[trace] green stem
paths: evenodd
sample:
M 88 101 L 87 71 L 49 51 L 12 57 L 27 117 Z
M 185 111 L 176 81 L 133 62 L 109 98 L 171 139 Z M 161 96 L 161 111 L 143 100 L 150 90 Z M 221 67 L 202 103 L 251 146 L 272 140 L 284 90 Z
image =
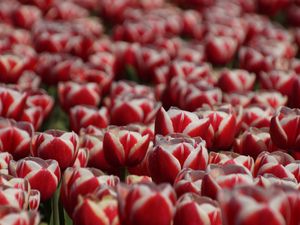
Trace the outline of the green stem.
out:
M 59 207 L 58 204 L 59 206 L 59 191 L 57 190 L 54 195 L 51 202 L 52 202 L 52 224 L 55 225 L 60 225 Z
M 127 175 L 129 174 L 127 168 L 125 167 L 123 168 L 121 168 L 120 171 L 120 180 L 123 182 L 125 182 Z

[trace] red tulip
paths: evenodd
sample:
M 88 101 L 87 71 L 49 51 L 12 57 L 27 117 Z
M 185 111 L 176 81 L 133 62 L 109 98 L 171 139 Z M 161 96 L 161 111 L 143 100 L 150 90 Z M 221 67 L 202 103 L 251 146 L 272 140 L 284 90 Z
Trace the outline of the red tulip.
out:
M 40 192 L 42 201 L 48 200 L 55 192 L 59 182 L 60 178 L 60 170 L 58 164 L 55 160 L 45 160 L 38 158 L 29 157 L 20 160 L 16 162 L 17 161 L 11 161 L 9 167 L 9 173 L 15 177 L 25 178 L 29 181 L 31 188 L 36 189 Z M 41 180 L 47 180 L 47 182 L 41 182 Z
M 217 202 L 205 197 L 201 197 L 197 195 L 193 194 L 186 194 L 180 198 L 177 202 L 176 209 L 174 217 L 174 225 L 180 225 L 184 224 L 189 225 L 197 224 L 218 225 L 222 225 L 222 219 L 221 210 Z
M 171 224 L 173 216 L 174 209 L 174 205 L 176 201 L 176 195 L 171 186 L 165 184 L 157 186 L 153 184 L 139 184 L 128 187 L 118 186 L 119 212 L 121 224 L 128 225 L 167 225 Z
M 117 98 L 113 100 L 113 103 L 110 110 L 111 116 L 111 124 L 122 126 L 127 125 L 131 123 L 138 123 L 149 124 L 153 122 L 155 116 L 161 105 L 161 104 L 150 98 L 141 96 L 128 95 L 124 95 Z M 126 111 L 128 113 L 122 113 Z
M 61 106 L 67 111 L 72 107 L 78 105 L 82 105 L 97 106 L 100 102 L 100 89 L 98 85 L 94 83 L 79 84 L 72 82 L 69 82 L 65 83 L 60 83 L 58 87 L 58 93 Z
M 224 103 L 228 103 L 232 105 L 233 106 L 241 106 L 245 108 L 245 107 L 249 106 L 252 100 L 254 93 L 250 92 L 242 93 L 237 93 L 233 92 L 233 93 L 224 94 L 223 97 L 223 101 Z
M 23 72 L 25 68 L 25 59 L 20 56 L 13 54 L 5 54 L 0 57 L 0 71 L 2 75 L 1 76 L 0 80 L 1 82 L 10 83 L 16 83 Z
M 178 197 L 179 197 L 186 193 L 194 193 L 200 195 L 201 195 L 201 192 L 202 180 L 205 174 L 205 171 L 199 170 L 194 170 L 189 168 L 185 168 L 179 173 L 178 174 L 174 182 L 174 188 Z
M 101 171 L 96 169 L 86 168 L 67 168 L 63 175 L 61 193 L 60 197 L 65 208 L 69 215 L 72 216 L 75 208 L 79 201 L 78 196 L 84 197 L 95 192 L 95 191 L 100 190 L 108 186 L 112 187 L 116 186 L 119 182 L 119 178 L 115 176 L 110 176 L 106 175 Z
M 31 141 L 33 134 L 34 130 L 31 124 L 26 122 L 16 122 L 13 120 L 6 119 L 2 118 L 0 118 L 0 151 L 5 151 L 10 153 L 16 159 L 20 159 L 24 157 L 29 156 L 30 152 L 31 145 Z
M 102 225 L 108 224 L 107 223 L 115 225 L 120 225 L 118 214 L 118 203 L 116 199 L 107 197 L 101 200 L 96 198 L 96 199 L 92 197 L 83 197 L 79 196 L 79 201 L 75 209 L 72 217 L 75 225 L 88 225 L 92 223 Z
M 232 152 L 217 152 L 219 153 L 214 152 L 210 152 L 209 155 L 209 164 L 226 165 L 238 165 L 243 167 L 247 169 L 252 173 L 254 168 L 254 161 L 252 157 L 244 155 L 240 155 Z
M 113 171 L 113 167 L 109 165 L 109 164 L 105 158 L 104 153 L 103 144 L 103 140 L 104 132 L 102 129 L 100 134 L 85 134 L 81 135 L 81 144 L 80 144 L 82 148 L 86 148 L 89 153 L 88 164 L 91 168 L 92 167 L 103 170 L 104 171 Z
M 285 107 L 281 107 L 278 111 L 275 116 L 272 117 L 270 128 L 270 132 L 273 143 L 280 148 L 285 149 L 289 149 L 298 151 L 300 147 L 300 135 L 299 131 L 300 127 L 300 113 L 299 109 L 292 109 Z
M 62 21 L 73 20 L 79 18 L 87 17 L 88 16 L 88 12 L 87 10 L 72 2 L 56 2 L 58 3 L 52 6 L 47 12 L 45 16 L 45 18 L 46 18 L 50 20 L 64 20 Z
M 206 196 L 211 198 L 216 199 L 219 193 L 224 189 L 231 189 L 235 186 L 240 185 L 253 184 L 253 178 L 249 170 L 242 166 L 236 165 L 218 165 L 210 164 L 207 169 L 207 171 L 203 178 L 202 182 L 201 191 L 202 196 Z
M 262 129 L 254 128 L 256 127 L 252 127 L 245 131 L 239 137 L 235 139 L 234 148 L 234 152 L 236 152 L 240 154 L 252 156 L 254 158 L 256 158 L 261 152 L 265 151 L 272 152 L 278 149 L 272 144 L 271 137 L 267 128 Z
M 274 70 L 267 73 L 268 72 L 261 72 L 259 78 L 260 84 L 263 89 L 280 91 L 281 94 L 289 96 L 292 94 L 292 90 L 297 74 L 293 71 L 282 71 Z
M 36 225 L 40 224 L 40 216 L 38 212 L 34 211 L 24 211 L 17 209 L 13 207 L 9 207 L 1 206 L 0 209 L 0 224 L 19 225 L 19 224 L 30 225 Z
M 26 93 L 22 93 L 16 90 L 8 88 L 3 86 L 4 87 L 0 87 L 0 116 L 1 116 L 18 120 L 21 116 L 25 106 L 27 95 Z
M 193 137 L 204 137 L 205 133 L 210 125 L 208 118 L 201 119 L 194 113 L 193 113 L 175 108 L 170 108 L 167 112 L 161 107 L 157 114 L 155 124 L 155 133 L 157 134 L 166 135 L 176 133 L 181 133 Z
M 232 92 L 243 92 L 250 91 L 253 89 L 255 80 L 256 78 L 255 74 L 249 73 L 248 71 L 242 70 L 232 70 L 224 69 L 226 70 L 221 71 L 220 76 L 218 81 L 218 85 L 222 90 L 222 91 L 231 93 Z
M 85 128 L 91 125 L 95 126 L 99 128 L 105 128 L 108 126 L 109 122 L 109 115 L 108 111 L 106 107 L 103 107 L 99 110 L 96 108 L 86 106 L 78 105 L 79 106 L 72 107 L 70 110 L 70 124 L 71 130 L 75 131 L 78 134 L 81 128 Z
M 236 52 L 238 44 L 236 39 L 233 38 L 228 36 L 229 37 L 223 36 L 214 36 L 212 35 L 207 38 L 206 49 L 206 53 L 209 61 L 215 64 L 222 65 L 226 64 L 230 62 L 234 56 Z
M 30 29 L 36 21 L 40 20 L 42 15 L 41 11 L 36 7 L 34 6 L 21 5 L 23 6 L 17 8 L 13 13 L 13 17 L 14 23 L 18 26 L 27 29 L 31 30 Z
M 288 220 L 289 212 L 289 204 L 283 192 L 273 188 L 266 190 L 258 187 L 252 186 L 244 186 L 231 190 L 226 190 L 220 194 L 219 199 L 221 207 L 225 225 L 232 225 L 230 224 L 243 225 L 254 224 L 261 225 L 266 224 L 279 225 L 283 225 L 287 224 Z
M 88 163 L 89 155 L 89 153 L 87 149 L 85 148 L 79 148 L 77 155 L 74 162 L 73 167 L 86 167 Z
M 58 162 L 61 169 L 63 170 L 70 166 L 72 166 L 75 160 L 78 151 L 79 145 L 79 140 L 77 135 L 73 132 L 67 132 L 56 130 L 49 130 L 43 133 L 39 133 L 35 135 L 32 141 L 32 155 L 45 159 L 54 159 Z
M 208 118 L 210 122 L 210 126 L 206 133 L 206 137 L 204 138 L 207 142 L 209 148 L 211 147 L 220 150 L 224 149 L 228 149 L 233 144 L 235 135 L 238 127 L 238 118 L 236 113 L 232 107 L 228 105 L 222 105 L 215 108 L 216 109 L 212 109 L 208 106 L 205 106 L 197 110 L 197 114 L 205 118 Z
M 179 94 L 178 98 L 175 102 L 179 102 L 179 106 L 183 109 L 191 111 L 195 111 L 197 108 L 201 107 L 206 104 L 212 106 L 221 103 L 222 98 L 222 94 L 221 90 L 210 85 L 205 81 L 201 81 L 201 80 L 195 83 L 190 83 L 185 81 L 179 80 L 180 84 L 179 89 Z M 170 91 L 173 92 L 178 90 L 174 89 L 170 86 Z M 172 79 L 171 83 L 172 83 L 174 79 Z
M 142 135 L 133 129 L 129 127 L 111 127 L 104 133 L 103 144 L 104 154 L 106 159 L 109 163 L 111 165 L 115 167 L 120 167 L 129 166 L 129 167 L 138 165 L 144 158 L 147 152 L 149 145 L 150 141 L 150 137 L 148 134 Z
M 160 135 L 156 136 L 155 145 L 153 149 L 149 154 L 149 170 L 152 177 L 154 181 L 159 182 L 168 182 L 173 183 L 176 177 L 180 171 L 184 168 L 190 168 L 196 170 L 203 170 L 206 168 L 208 161 L 208 154 L 207 150 L 205 146 L 205 142 L 200 138 L 190 138 L 186 136 L 177 134 L 175 135 L 169 135 L 164 137 Z
M 271 119 L 274 113 L 274 109 L 270 108 L 272 107 L 268 107 L 257 105 L 251 105 L 244 109 L 244 111 L 242 121 L 242 127 L 245 131 L 246 130 L 250 127 L 254 127 L 258 128 L 269 127 Z
M 254 176 L 256 176 L 261 167 L 262 167 L 266 164 L 276 164 L 280 165 L 285 166 L 289 164 L 294 162 L 294 158 L 290 155 L 286 153 L 279 151 L 275 151 L 277 152 L 268 153 L 270 152 L 262 152 L 257 158 L 255 162 L 254 172 Z
M 287 96 L 284 96 L 280 93 L 276 91 L 263 91 L 261 92 L 256 92 L 254 96 L 253 97 L 252 102 L 255 104 L 272 107 L 273 108 L 275 109 L 281 106 L 287 105 L 286 104 L 288 99 Z

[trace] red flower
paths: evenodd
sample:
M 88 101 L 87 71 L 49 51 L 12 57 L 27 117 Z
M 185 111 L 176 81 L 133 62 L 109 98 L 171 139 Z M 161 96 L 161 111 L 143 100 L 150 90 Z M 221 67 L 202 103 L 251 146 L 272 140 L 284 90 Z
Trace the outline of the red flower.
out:
M 34 131 L 33 127 L 30 123 L 24 122 L 16 122 L 13 120 L 6 119 L 2 118 L 0 118 L 0 151 L 5 151 L 10 153 L 16 159 L 20 159 L 30 155 L 30 151 L 31 145 L 31 141 Z
M 243 70 L 230 70 L 226 69 L 222 71 L 221 70 L 220 76 L 218 82 L 218 86 L 225 92 L 242 92 L 251 91 L 253 88 L 256 77 L 255 74 L 252 74 L 247 71 Z
M 209 61 L 215 64 L 222 65 L 226 64 L 230 62 L 234 56 L 236 52 L 238 44 L 236 39 L 228 36 L 229 37 L 223 36 L 209 36 L 207 39 L 206 47 L 206 51 L 207 57 Z
M 228 225 L 231 224 L 241 225 L 252 224 L 262 225 L 266 224 L 279 225 L 283 225 L 288 224 L 289 210 L 290 209 L 289 204 L 283 192 L 273 188 L 266 190 L 258 187 L 252 186 L 243 186 L 233 189 L 235 190 L 224 190 L 222 194 L 219 197 L 221 207 L 224 220 L 224 224 Z
M 119 182 L 119 178 L 115 176 L 110 176 L 106 175 L 101 171 L 96 169 L 84 168 L 67 168 L 64 173 L 62 182 L 61 193 L 60 197 L 65 209 L 71 217 L 75 208 L 79 201 L 79 196 L 84 197 L 90 194 L 96 193 L 94 191 L 100 190 L 108 186 L 112 187 L 116 186 Z
M 16 162 L 11 160 L 9 167 L 9 173 L 15 177 L 25 178 L 29 181 L 31 188 L 36 189 L 40 192 L 42 201 L 48 200 L 55 192 L 59 182 L 60 178 L 60 170 L 58 164 L 55 160 L 44 160 L 39 158 L 27 157 Z M 47 180 L 47 182 L 40 182 L 43 181 Z
M 205 142 L 200 138 L 190 138 L 186 136 L 177 134 L 175 135 L 170 135 L 165 137 L 161 136 L 156 136 L 155 145 L 153 149 L 149 154 L 149 170 L 152 178 L 157 182 L 168 182 L 173 183 L 178 173 L 184 168 L 189 168 L 197 170 L 204 170 L 208 163 L 208 154 L 207 150 L 205 146 Z
M 78 151 L 79 145 L 79 139 L 77 135 L 73 132 L 67 132 L 56 130 L 49 130 L 42 133 L 37 133 L 34 137 L 32 141 L 32 155 L 38 157 L 45 159 L 54 159 L 58 162 L 61 169 L 63 170 L 70 166 L 72 166 L 75 160 Z
M 177 201 L 175 214 L 174 217 L 174 225 L 180 225 L 184 224 L 189 225 L 197 224 L 218 225 L 222 225 L 222 219 L 221 210 L 217 202 L 205 197 L 201 197 L 195 194 L 186 194 Z
M 74 132 L 79 133 L 80 129 L 88 127 L 90 125 L 92 125 L 99 128 L 105 128 L 108 126 L 109 122 L 109 115 L 108 111 L 106 107 L 102 107 L 99 111 L 97 108 L 79 105 L 75 106 L 70 109 L 70 124 L 71 130 L 76 131 Z
M 206 140 L 208 148 L 212 147 L 213 148 L 220 150 L 228 149 L 233 143 L 234 139 L 238 126 L 238 118 L 236 113 L 233 108 L 229 105 L 222 105 L 215 108 L 217 109 L 212 109 L 208 106 L 204 106 L 204 107 L 197 110 L 198 115 L 204 118 L 208 118 L 210 122 L 210 126 L 205 135 L 204 139 Z
M 120 225 L 118 214 L 118 204 L 117 200 L 111 197 L 106 197 L 102 199 L 95 198 L 94 196 L 82 197 L 80 195 L 78 203 L 75 209 L 72 217 L 75 225 L 88 225 L 92 223 L 100 225 L 103 225 L 107 223 L 115 225 Z
M 236 165 L 218 165 L 210 164 L 207 169 L 206 173 L 203 178 L 202 182 L 201 191 L 202 196 L 206 196 L 211 198 L 216 199 L 219 193 L 224 189 L 231 189 L 236 186 L 239 185 L 253 184 L 253 179 L 252 175 L 249 170 L 242 166 Z
M 234 151 L 240 154 L 252 156 L 254 158 L 256 158 L 261 152 L 265 151 L 272 152 L 278 149 L 272 144 L 271 137 L 269 133 L 269 130 L 266 128 L 259 129 L 254 127 L 250 127 L 250 128 L 242 133 L 239 137 L 235 139 L 234 147 Z
M 100 102 L 100 95 L 101 91 L 99 87 L 96 83 L 92 83 L 80 84 L 72 82 L 67 82 L 65 83 L 60 83 L 58 86 L 58 91 L 59 99 L 60 103 L 64 110 L 69 111 L 70 108 L 77 105 L 86 105 L 93 106 L 97 107 Z
M 210 125 L 208 118 L 201 119 L 194 113 L 174 108 L 169 109 L 167 112 L 161 107 L 157 114 L 155 124 L 155 133 L 157 134 L 166 135 L 176 133 L 181 133 L 193 137 L 204 137 L 205 133 Z
M 111 127 L 104 133 L 103 144 L 104 154 L 106 159 L 109 163 L 111 165 L 115 167 L 135 166 L 142 162 L 147 152 L 149 145 L 150 141 L 150 137 L 148 134 L 142 135 L 134 130 L 136 129 L 128 127 Z
M 40 217 L 38 212 L 34 211 L 25 211 L 12 207 L 10 207 L 0 206 L 0 224 L 19 225 L 17 224 L 32 225 L 36 225 L 40 224 Z
M 270 132 L 273 143 L 280 148 L 290 150 L 294 150 L 298 151 L 300 147 L 300 136 L 299 132 L 300 126 L 300 113 L 299 109 L 292 109 L 285 107 L 281 107 L 278 111 L 272 118 L 270 128 Z
M 139 184 L 128 187 L 118 186 L 119 212 L 121 224 L 128 225 L 167 225 L 171 224 L 173 218 L 174 206 L 176 199 L 176 195 L 174 191 L 170 185 L 163 184 L 163 185 L 156 186 L 152 183 L 148 184 Z
M 174 188 L 178 197 L 179 197 L 186 193 L 194 193 L 200 195 L 201 195 L 201 192 L 202 180 L 205 174 L 205 171 L 199 170 L 194 170 L 189 168 L 185 168 L 179 173 L 178 174 L 174 182 Z

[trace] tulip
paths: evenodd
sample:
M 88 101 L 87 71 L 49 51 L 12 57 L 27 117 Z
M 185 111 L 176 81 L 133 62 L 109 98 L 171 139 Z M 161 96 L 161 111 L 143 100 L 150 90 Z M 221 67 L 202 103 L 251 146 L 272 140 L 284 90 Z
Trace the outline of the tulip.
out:
M 154 224 L 159 225 L 167 225 L 171 224 L 173 217 L 174 209 L 174 205 L 176 201 L 176 197 L 175 193 L 170 185 L 163 184 L 158 186 L 151 184 L 138 184 L 129 187 L 119 186 L 118 187 L 119 212 L 121 224 L 128 225 L 150 225 Z
M 272 188 L 267 191 L 261 188 L 253 186 L 241 186 L 243 187 L 238 187 L 233 190 L 225 190 L 219 195 L 219 199 L 221 207 L 225 225 L 235 224 L 239 225 L 254 224 L 261 225 L 266 224 L 283 225 L 287 224 L 288 220 L 289 208 L 289 204 L 284 194 L 280 191 Z
M 66 169 L 63 175 L 62 182 L 61 192 L 60 197 L 63 205 L 66 210 L 70 216 L 72 216 L 75 208 L 78 203 L 79 199 L 78 197 L 80 196 L 84 197 L 95 192 L 100 189 L 100 190 L 107 187 L 115 187 L 119 182 L 119 178 L 115 176 L 110 176 L 106 175 L 101 171 L 96 169 L 90 168 L 70 168 L 72 167 Z
M 273 143 L 278 147 L 284 149 L 290 150 L 294 150 L 298 151 L 300 147 L 300 138 L 299 134 L 300 124 L 300 113 L 299 109 L 292 109 L 285 107 L 281 107 L 283 108 L 278 109 L 277 114 L 272 117 L 271 122 L 270 129 L 270 133 Z
M 69 111 L 70 108 L 77 105 L 85 105 L 94 106 L 96 107 L 100 102 L 100 89 L 98 85 L 94 83 L 79 84 L 72 82 L 68 82 L 66 83 L 60 83 L 58 87 L 58 92 L 60 103 L 63 108 L 65 111 Z
M 249 170 L 242 166 L 236 165 L 218 165 L 210 164 L 207 169 L 206 173 L 203 178 L 202 182 L 201 191 L 202 196 L 206 196 L 211 198 L 216 199 L 219 193 L 224 189 L 231 189 L 235 186 L 240 185 L 249 185 L 253 184 L 253 179 L 252 175 Z
M 15 177 L 24 178 L 28 179 L 30 184 L 31 188 L 38 190 L 40 192 L 42 201 L 50 199 L 56 190 L 60 179 L 60 170 L 58 164 L 55 160 L 45 160 L 38 158 L 29 157 L 16 161 L 11 161 L 9 165 L 9 173 Z M 47 180 L 47 182 L 41 182 L 41 180 Z
M 218 80 L 218 85 L 222 90 L 222 91 L 230 93 L 233 92 L 243 92 L 250 91 L 253 89 L 255 80 L 256 78 L 255 74 L 249 73 L 248 71 L 242 70 L 230 70 L 226 69 L 222 71 L 221 70 L 220 76 Z
M 188 225 L 197 224 L 218 225 L 222 225 L 222 221 L 221 210 L 217 202 L 205 197 L 201 197 L 195 194 L 189 194 L 183 195 L 177 202 L 176 209 L 174 217 L 174 225 L 180 225 L 184 224 Z
M 106 198 L 102 200 L 96 199 L 98 198 L 94 199 L 91 197 L 79 197 L 79 200 L 78 204 L 75 209 L 73 215 L 73 220 L 75 225 L 86 225 L 94 223 L 95 224 L 103 225 L 108 223 L 114 225 L 119 225 L 118 210 L 118 202 L 113 198 Z
M 194 170 L 189 168 L 185 168 L 179 173 L 178 174 L 174 182 L 174 188 L 178 197 L 179 197 L 185 194 L 186 193 L 194 193 L 200 195 L 201 195 L 201 192 L 202 180 L 205 174 L 205 171 L 199 170 Z
M 77 135 L 73 132 L 67 132 L 56 130 L 49 130 L 42 133 L 37 133 L 33 138 L 32 143 L 32 147 L 31 151 L 33 156 L 39 157 L 45 159 L 54 159 L 58 162 L 61 169 L 63 170 L 70 166 L 72 166 L 76 157 L 78 151 L 79 145 L 79 139 Z
M 242 133 L 239 137 L 235 139 L 234 147 L 233 151 L 239 153 L 239 154 L 248 155 L 254 158 L 257 158 L 260 153 L 264 151 L 272 152 L 278 149 L 272 144 L 271 137 L 269 132 L 268 129 L 264 128 L 259 129 L 254 127 L 250 127 L 249 129 Z
M 96 108 L 86 106 L 78 105 L 79 106 L 72 107 L 70 111 L 70 124 L 71 130 L 75 131 L 77 133 L 79 132 L 81 128 L 85 128 L 91 125 L 101 128 L 105 128 L 108 126 L 109 122 L 109 115 L 106 107 L 104 107 L 99 110 Z
M 173 183 L 178 173 L 184 168 L 190 168 L 196 170 L 204 170 L 208 163 L 208 152 L 206 148 L 205 142 L 200 138 L 190 138 L 186 136 L 177 134 L 178 135 L 169 135 L 164 137 L 160 135 L 156 136 L 155 144 L 153 150 L 149 154 L 149 170 L 152 177 L 154 181 L 159 182 L 168 182 Z
M 8 88 L 3 86 L 4 87 L 0 87 L 0 106 L 1 104 L 0 112 L 0 116 L 1 116 L 18 120 L 21 116 L 25 106 L 27 96 L 26 93 L 22 93 L 16 90 Z
M 19 225 L 19 224 L 30 225 L 36 225 L 40 224 L 40 216 L 38 212 L 34 211 L 26 211 L 11 207 L 1 206 L 0 209 L 0 224 Z
M 9 153 L 16 159 L 20 159 L 24 157 L 29 156 L 30 153 L 31 141 L 33 134 L 34 130 L 31 124 L 26 122 L 16 122 L 13 120 L 8 119 L 0 118 L 0 151 L 10 152 Z
M 147 152 L 149 145 L 150 141 L 150 137 L 148 134 L 142 135 L 133 129 L 129 127 L 110 127 L 105 133 L 103 139 L 103 146 L 105 159 L 109 162 L 109 164 L 115 167 L 124 167 L 128 166 L 130 167 L 138 165 L 144 158 Z
M 201 119 L 195 114 L 190 112 L 181 110 L 176 108 L 171 108 L 166 112 L 162 107 L 158 112 L 156 117 L 155 126 L 155 133 L 157 134 L 166 135 L 174 133 L 181 133 L 193 137 L 204 137 L 205 133 L 209 126 L 209 119 L 205 118 Z

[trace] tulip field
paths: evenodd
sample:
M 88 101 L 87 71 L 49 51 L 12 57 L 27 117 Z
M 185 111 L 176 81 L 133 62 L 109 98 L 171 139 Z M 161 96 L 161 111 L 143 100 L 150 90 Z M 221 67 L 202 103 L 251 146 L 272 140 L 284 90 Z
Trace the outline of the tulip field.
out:
M 300 0 L 0 0 L 0 225 L 300 225 Z

